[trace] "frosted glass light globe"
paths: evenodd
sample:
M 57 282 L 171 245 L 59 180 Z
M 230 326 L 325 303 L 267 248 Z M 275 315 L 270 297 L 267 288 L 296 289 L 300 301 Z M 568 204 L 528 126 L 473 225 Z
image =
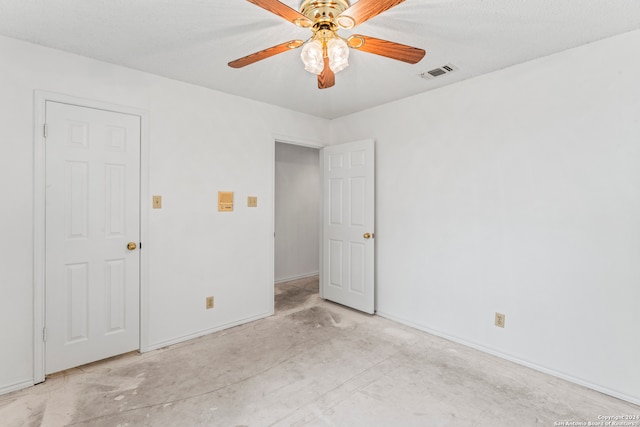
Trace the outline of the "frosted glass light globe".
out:
M 349 49 L 346 43 L 342 39 L 338 38 L 333 38 L 327 42 L 327 48 L 329 61 L 329 65 L 331 69 L 335 74 L 342 70 L 348 66 Z
M 305 66 L 305 70 L 315 74 L 319 74 L 323 71 L 324 65 L 322 44 L 319 40 L 314 40 L 307 43 L 303 48 L 301 52 L 301 58 Z

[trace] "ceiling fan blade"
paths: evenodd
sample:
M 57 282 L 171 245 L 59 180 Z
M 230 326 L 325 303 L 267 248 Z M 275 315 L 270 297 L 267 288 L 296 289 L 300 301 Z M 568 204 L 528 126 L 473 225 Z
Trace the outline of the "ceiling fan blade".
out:
M 277 0 L 246 0 L 268 11 L 277 15 L 298 26 L 306 28 L 312 26 L 313 22 L 305 16 L 281 2 Z
M 425 50 L 418 48 L 389 41 L 361 35 L 352 35 L 346 40 L 349 47 L 362 51 L 379 55 L 412 64 L 418 63 L 426 54 Z
M 345 10 L 336 18 L 336 22 L 343 28 L 351 28 L 364 22 L 397 5 L 403 2 L 405 0 L 360 0 Z M 348 23 L 352 20 L 352 24 Z
M 302 40 L 292 40 L 263 50 L 229 62 L 228 65 L 233 68 L 240 68 L 270 57 L 299 47 L 304 43 Z
M 324 67 L 322 73 L 318 75 L 318 88 L 323 89 L 333 87 L 335 84 L 335 75 L 329 66 L 329 60 L 326 56 L 324 59 Z

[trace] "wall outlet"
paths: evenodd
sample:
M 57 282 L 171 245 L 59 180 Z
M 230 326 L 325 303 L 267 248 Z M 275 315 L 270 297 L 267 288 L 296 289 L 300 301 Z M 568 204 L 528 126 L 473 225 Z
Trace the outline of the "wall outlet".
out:
M 206 309 L 213 309 L 214 307 L 214 298 L 213 296 L 209 296 L 207 297 L 206 298 Z
M 257 197 L 255 196 L 248 196 L 248 201 L 247 203 L 248 207 L 257 207 Z
M 495 326 L 503 328 L 505 327 L 505 314 L 495 312 Z

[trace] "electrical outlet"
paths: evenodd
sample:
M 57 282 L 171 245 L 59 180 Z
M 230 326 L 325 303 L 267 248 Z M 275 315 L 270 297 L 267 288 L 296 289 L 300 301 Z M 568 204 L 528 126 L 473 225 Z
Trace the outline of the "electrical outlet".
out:
M 207 297 L 206 298 L 206 309 L 213 309 L 214 307 L 214 298 L 213 296 L 209 296 Z
M 162 207 L 162 196 L 158 195 L 154 195 L 153 198 L 153 203 L 152 205 L 153 209 L 161 209 Z
M 255 196 L 248 196 L 248 207 L 257 207 L 257 197 Z
M 495 326 L 502 328 L 506 327 L 505 326 L 505 314 L 495 312 Z

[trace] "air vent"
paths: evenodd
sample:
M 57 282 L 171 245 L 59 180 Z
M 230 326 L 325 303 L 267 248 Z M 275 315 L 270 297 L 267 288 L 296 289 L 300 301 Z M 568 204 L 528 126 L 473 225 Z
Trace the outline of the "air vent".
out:
M 441 67 L 422 73 L 420 76 L 425 79 L 432 79 L 458 70 L 458 68 L 450 63 Z

